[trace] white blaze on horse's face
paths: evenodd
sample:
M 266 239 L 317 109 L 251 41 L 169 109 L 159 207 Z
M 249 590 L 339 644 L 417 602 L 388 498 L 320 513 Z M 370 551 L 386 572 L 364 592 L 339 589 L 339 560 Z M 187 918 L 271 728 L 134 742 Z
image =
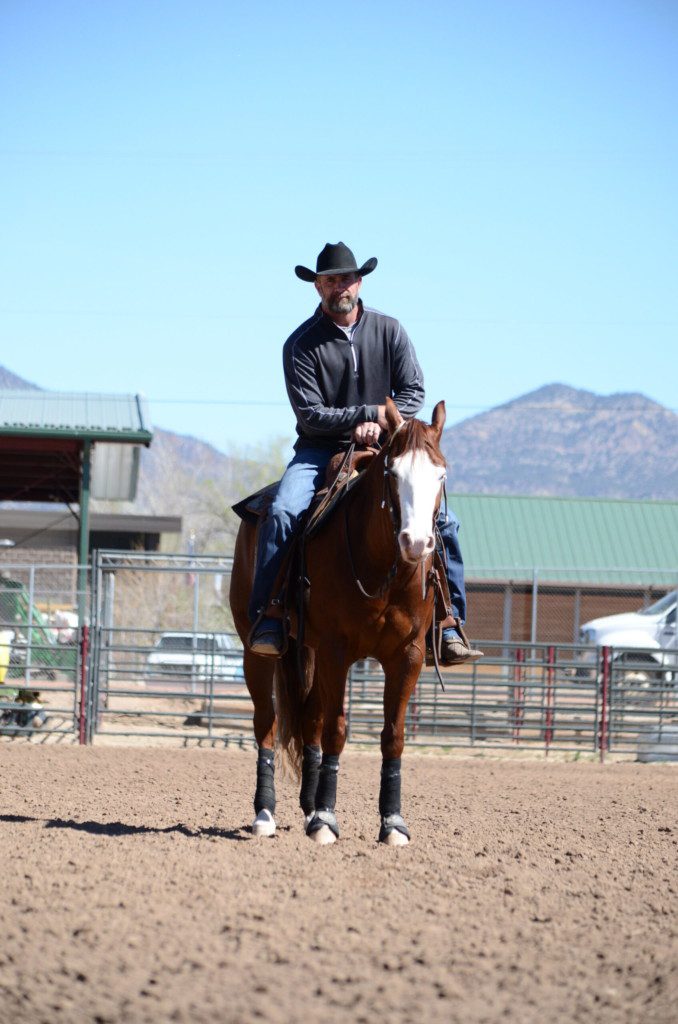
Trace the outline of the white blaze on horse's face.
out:
M 434 463 L 425 450 L 415 449 L 395 458 L 390 467 L 390 473 L 396 482 L 400 509 L 401 530 L 397 538 L 403 558 L 410 562 L 419 562 L 430 555 L 434 548 L 433 519 L 442 485 L 445 479 L 445 467 Z

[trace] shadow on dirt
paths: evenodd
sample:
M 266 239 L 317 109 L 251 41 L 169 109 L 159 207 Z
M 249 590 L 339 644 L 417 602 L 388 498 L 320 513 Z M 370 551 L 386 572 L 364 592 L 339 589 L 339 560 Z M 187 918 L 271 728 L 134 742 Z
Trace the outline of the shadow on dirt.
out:
M 15 823 L 43 823 L 45 828 L 64 829 L 86 832 L 90 834 L 114 837 L 143 834 L 155 834 L 178 833 L 189 838 L 207 837 L 225 839 L 233 841 L 247 841 L 253 837 L 248 826 L 235 829 L 223 829 L 215 827 L 208 827 L 193 829 L 181 824 L 164 827 L 156 827 L 131 825 L 120 822 L 102 822 L 90 821 L 78 822 L 74 820 L 56 819 L 44 819 L 21 815 L 0 814 L 0 822 Z

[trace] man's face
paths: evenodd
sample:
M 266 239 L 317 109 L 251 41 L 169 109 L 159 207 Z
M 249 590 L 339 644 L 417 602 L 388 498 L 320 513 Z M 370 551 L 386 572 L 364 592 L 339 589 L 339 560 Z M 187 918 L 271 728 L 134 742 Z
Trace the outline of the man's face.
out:
M 321 275 L 315 278 L 315 287 L 320 297 L 323 310 L 329 314 L 342 314 L 349 313 L 356 307 L 362 280 L 354 271 L 346 274 L 328 275 Z

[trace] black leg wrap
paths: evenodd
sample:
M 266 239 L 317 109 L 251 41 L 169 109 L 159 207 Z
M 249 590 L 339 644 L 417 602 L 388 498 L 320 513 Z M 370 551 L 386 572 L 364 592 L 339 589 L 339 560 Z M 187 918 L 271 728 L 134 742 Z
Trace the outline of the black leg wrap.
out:
M 264 808 L 274 814 L 276 804 L 274 778 L 274 751 L 270 749 L 261 747 L 258 752 L 257 767 L 257 783 L 254 801 L 254 807 L 257 814 Z
M 379 808 L 381 819 L 379 842 L 385 842 L 389 834 L 396 830 L 410 840 L 410 833 L 400 813 L 401 805 L 401 759 L 393 759 L 384 759 L 382 763 Z
M 315 806 L 318 810 L 327 810 L 334 811 L 336 805 L 337 779 L 339 767 L 339 755 L 333 755 L 323 754 L 320 768 L 318 785 L 316 793 Z
M 383 818 L 393 814 L 400 814 L 401 806 L 401 759 L 396 757 L 391 759 L 384 759 L 382 763 L 379 802 L 379 814 Z
M 329 827 L 336 837 L 339 838 L 339 828 L 334 811 L 336 803 L 337 781 L 339 766 L 339 755 L 333 755 L 323 754 L 319 772 L 319 777 L 315 801 L 315 811 L 312 818 L 307 827 L 306 833 L 309 837 L 325 826 Z
M 304 745 L 302 764 L 302 777 L 300 795 L 300 804 L 304 814 L 309 815 L 315 810 L 316 802 L 316 795 L 322 758 L 320 746 Z

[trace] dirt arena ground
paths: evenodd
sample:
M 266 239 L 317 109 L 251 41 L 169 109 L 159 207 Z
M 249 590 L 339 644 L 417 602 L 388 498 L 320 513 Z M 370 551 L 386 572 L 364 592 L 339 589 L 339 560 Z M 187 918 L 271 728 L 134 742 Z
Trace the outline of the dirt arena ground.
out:
M 667 765 L 560 763 L 409 754 L 404 761 L 404 810 L 414 836 L 410 847 L 394 850 L 376 844 L 379 756 L 350 750 L 341 761 L 339 812 L 342 838 L 334 847 L 317 848 L 302 834 L 292 778 L 279 781 L 279 832 L 273 840 L 253 839 L 249 832 L 255 752 L 189 749 L 54 746 L 3 741 L 0 745 L 0 1016 L 2 1024 L 77 1022 L 289 1022 L 315 1019 L 330 1022 L 444 1022 L 454 1024 L 557 1022 L 676 1024 L 678 1011 L 678 768 Z

